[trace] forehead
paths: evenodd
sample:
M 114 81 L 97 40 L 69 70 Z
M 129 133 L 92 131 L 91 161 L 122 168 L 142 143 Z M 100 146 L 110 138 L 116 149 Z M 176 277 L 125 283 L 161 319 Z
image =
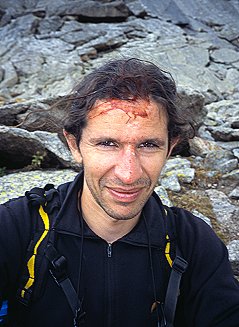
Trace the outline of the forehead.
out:
M 166 113 L 164 107 L 151 100 L 147 99 L 134 99 L 130 100 L 110 99 L 103 100 L 97 100 L 91 111 L 89 112 L 88 117 L 88 121 L 101 116 L 105 116 L 104 119 L 108 116 L 118 116 L 121 112 L 126 120 L 127 118 L 127 123 L 131 123 L 138 118 L 142 118 L 146 121 L 152 119 L 166 118 Z
M 83 131 L 82 138 L 101 137 L 106 137 L 119 139 L 125 142 L 129 142 L 135 140 L 157 138 L 166 139 L 168 135 L 167 126 L 167 118 L 165 109 L 154 101 L 146 100 L 129 100 L 108 99 L 106 100 L 98 100 L 88 115 L 87 124 Z

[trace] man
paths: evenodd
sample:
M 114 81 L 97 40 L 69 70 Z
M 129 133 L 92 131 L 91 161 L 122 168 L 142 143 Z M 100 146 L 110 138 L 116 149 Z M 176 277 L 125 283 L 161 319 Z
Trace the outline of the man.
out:
M 0 217 L 0 242 L 1 246 L 0 267 L 0 284 L 1 298 L 9 299 L 9 326 L 50 326 L 125 327 L 172 326 L 168 320 L 164 304 L 172 263 L 178 249 L 188 264 L 181 283 L 174 323 L 175 327 L 239 327 L 239 286 L 233 277 L 226 248 L 210 228 L 200 219 L 181 209 L 170 210 L 163 205 L 153 191 L 165 162 L 175 148 L 189 136 L 191 129 L 176 106 L 176 88 L 173 80 L 153 64 L 132 58 L 112 61 L 86 76 L 73 92 L 67 118 L 64 127 L 64 134 L 75 161 L 83 165 L 83 172 L 71 183 L 64 184 L 58 188 L 57 205 L 50 206 L 54 201 L 50 199 L 40 206 L 39 212 L 44 222 L 44 232 L 36 234 L 33 219 L 36 209 L 30 204 L 33 198 L 31 194 L 1 206 Z M 37 285 L 37 270 L 35 262 L 38 258 L 38 247 L 48 233 L 55 233 L 54 244 L 47 247 L 44 253 L 51 263 L 42 277 L 40 293 L 36 291 Z M 23 303 L 28 294 L 32 295 L 31 301 L 26 308 L 16 298 L 21 273 L 24 269 L 26 252 L 29 247 L 33 254 L 27 264 L 29 275 L 20 294 Z M 67 276 L 62 277 L 54 271 L 59 261 L 67 260 Z M 48 214 L 56 218 L 56 222 L 49 232 Z M 36 239 L 32 250 L 31 239 L 32 233 Z

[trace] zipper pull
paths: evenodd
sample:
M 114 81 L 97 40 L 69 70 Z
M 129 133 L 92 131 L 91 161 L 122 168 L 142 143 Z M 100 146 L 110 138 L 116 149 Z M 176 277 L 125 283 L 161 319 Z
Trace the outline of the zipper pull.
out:
M 107 251 L 107 255 L 109 258 L 112 257 L 112 244 L 110 243 L 108 243 Z

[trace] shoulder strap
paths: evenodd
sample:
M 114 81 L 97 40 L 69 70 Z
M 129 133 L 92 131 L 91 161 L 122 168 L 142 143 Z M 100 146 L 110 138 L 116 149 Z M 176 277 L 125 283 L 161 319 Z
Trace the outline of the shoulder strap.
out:
M 179 293 L 180 284 L 182 276 L 186 269 L 188 265 L 187 261 L 180 257 L 181 256 L 176 256 L 176 257 L 173 262 L 172 269 L 170 276 L 164 304 L 164 313 L 166 321 L 165 327 L 173 327 L 173 323 L 176 309 L 177 301 Z
M 40 297 L 45 281 L 44 276 L 48 268 L 48 260 L 46 260 L 44 253 L 48 243 L 54 244 L 55 238 L 54 225 L 59 208 L 58 193 L 54 186 L 49 184 L 44 188 L 34 188 L 25 194 L 29 202 L 33 227 L 33 233 L 32 238 L 28 247 L 23 267 L 23 271 L 21 276 L 17 293 L 17 298 L 19 302 L 27 306 L 29 305 L 32 300 L 34 292 L 34 299 Z
M 181 279 L 183 274 L 187 269 L 188 263 L 182 256 L 178 243 L 176 243 L 176 256 L 173 262 L 169 254 L 169 249 L 165 250 L 165 254 L 168 261 L 172 269 L 170 275 L 164 303 L 163 310 L 164 316 L 162 320 L 161 327 L 173 327 L 174 318 L 175 314 L 176 308 L 179 292 Z M 170 219 L 170 225 L 174 224 L 174 213 L 171 208 L 165 207 L 167 214 L 166 219 Z M 170 241 L 167 230 L 167 241 Z M 174 225 L 174 233 L 176 236 L 176 228 Z M 171 243 L 167 242 L 166 247 L 167 249 L 167 245 Z M 168 224 L 165 225 L 168 226 Z
M 72 311 L 74 319 L 74 326 L 79 326 L 80 321 L 82 321 L 85 314 L 81 309 L 81 305 L 76 292 L 67 273 L 67 262 L 66 258 L 58 253 L 54 246 L 55 242 L 55 231 L 54 227 L 57 220 L 57 214 L 59 210 L 60 204 L 58 191 L 49 183 L 44 189 L 40 188 L 34 188 L 30 191 L 25 193 L 30 205 L 37 208 L 38 215 L 33 215 L 35 219 L 34 224 L 34 235 L 28 249 L 27 259 L 25 264 L 27 269 L 27 279 L 25 274 L 22 279 L 17 294 L 18 301 L 27 306 L 28 306 L 34 297 L 35 301 L 41 294 L 43 290 L 46 273 L 49 270 L 55 281 L 61 288 L 65 296 Z
M 66 258 L 58 253 L 54 246 L 48 245 L 45 253 L 47 258 L 51 264 L 50 272 L 56 283 L 60 286 L 62 290 L 65 295 L 69 305 L 72 311 L 74 319 L 74 327 L 78 327 L 80 323 L 83 319 L 85 315 L 85 312 L 81 312 L 81 304 L 79 300 L 78 296 L 75 290 L 67 273 L 67 263 Z

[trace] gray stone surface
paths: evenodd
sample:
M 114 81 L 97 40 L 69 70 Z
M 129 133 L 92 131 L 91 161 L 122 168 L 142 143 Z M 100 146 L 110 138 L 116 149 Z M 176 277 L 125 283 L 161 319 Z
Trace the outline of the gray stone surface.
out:
M 216 150 L 208 152 L 204 160 L 204 164 L 206 169 L 219 171 L 223 174 L 227 173 L 232 171 L 238 167 L 238 161 L 233 155 L 230 151 L 222 149 L 223 150 Z
M 193 155 L 197 156 L 204 157 L 209 153 L 214 151 L 218 151 L 222 150 L 222 148 L 219 144 L 214 141 L 207 140 L 197 136 L 194 137 L 194 138 L 189 141 L 190 147 L 190 153 Z
M 239 186 L 238 186 L 230 192 L 229 196 L 232 200 L 233 199 L 239 200 Z
M 30 164 L 34 156 L 38 153 L 44 156 L 43 165 L 49 162 L 54 161 L 56 167 L 75 167 L 76 165 L 73 160 L 69 150 L 63 142 L 59 138 L 56 133 L 50 133 L 43 131 L 35 131 L 31 133 L 23 129 L 11 127 L 4 126 L 0 126 L 0 136 L 1 140 L 0 147 L 0 151 L 4 153 L 8 153 L 9 157 L 14 158 L 18 161 L 20 165 L 25 163 L 25 165 Z M 21 147 L 18 145 L 21 144 Z
M 227 247 L 229 254 L 229 259 L 231 263 L 232 267 L 233 270 L 236 276 L 239 276 L 239 240 L 232 240 L 227 246 Z
M 222 179 L 228 181 L 230 184 L 234 182 L 234 185 L 235 183 L 237 187 L 239 184 L 239 169 L 236 169 L 228 173 L 222 175 Z
M 175 157 L 177 158 L 172 158 L 167 161 L 165 166 L 162 171 L 161 176 L 159 180 L 160 185 L 166 189 L 173 191 L 178 192 L 181 190 L 181 183 L 191 183 L 194 178 L 195 174 L 195 169 L 191 167 L 191 162 L 188 160 L 183 158 Z
M 206 191 L 206 192 L 209 197 L 211 201 L 216 218 L 220 225 L 224 227 L 225 231 L 226 231 L 232 235 L 233 235 L 235 239 L 239 239 L 239 228 L 238 223 L 239 211 L 239 207 L 231 203 L 229 199 L 222 191 L 214 190 L 211 189 Z
M 161 185 L 158 186 L 154 188 L 156 189 L 154 189 L 157 194 L 160 198 L 163 204 L 170 207 L 173 205 L 170 199 L 169 198 L 169 197 L 165 188 Z
M 230 260 L 235 262 L 235 261 L 239 262 L 239 240 L 233 240 L 235 241 L 231 241 L 227 246 L 229 253 L 229 258 Z
M 29 190 L 34 187 L 44 187 L 48 183 L 52 184 L 56 186 L 69 181 L 73 180 L 77 173 L 73 170 L 67 169 L 62 170 L 37 170 L 29 172 L 22 172 L 14 173 L 0 177 L 0 203 L 4 203 L 10 199 L 20 196 L 23 196 L 27 190 Z

